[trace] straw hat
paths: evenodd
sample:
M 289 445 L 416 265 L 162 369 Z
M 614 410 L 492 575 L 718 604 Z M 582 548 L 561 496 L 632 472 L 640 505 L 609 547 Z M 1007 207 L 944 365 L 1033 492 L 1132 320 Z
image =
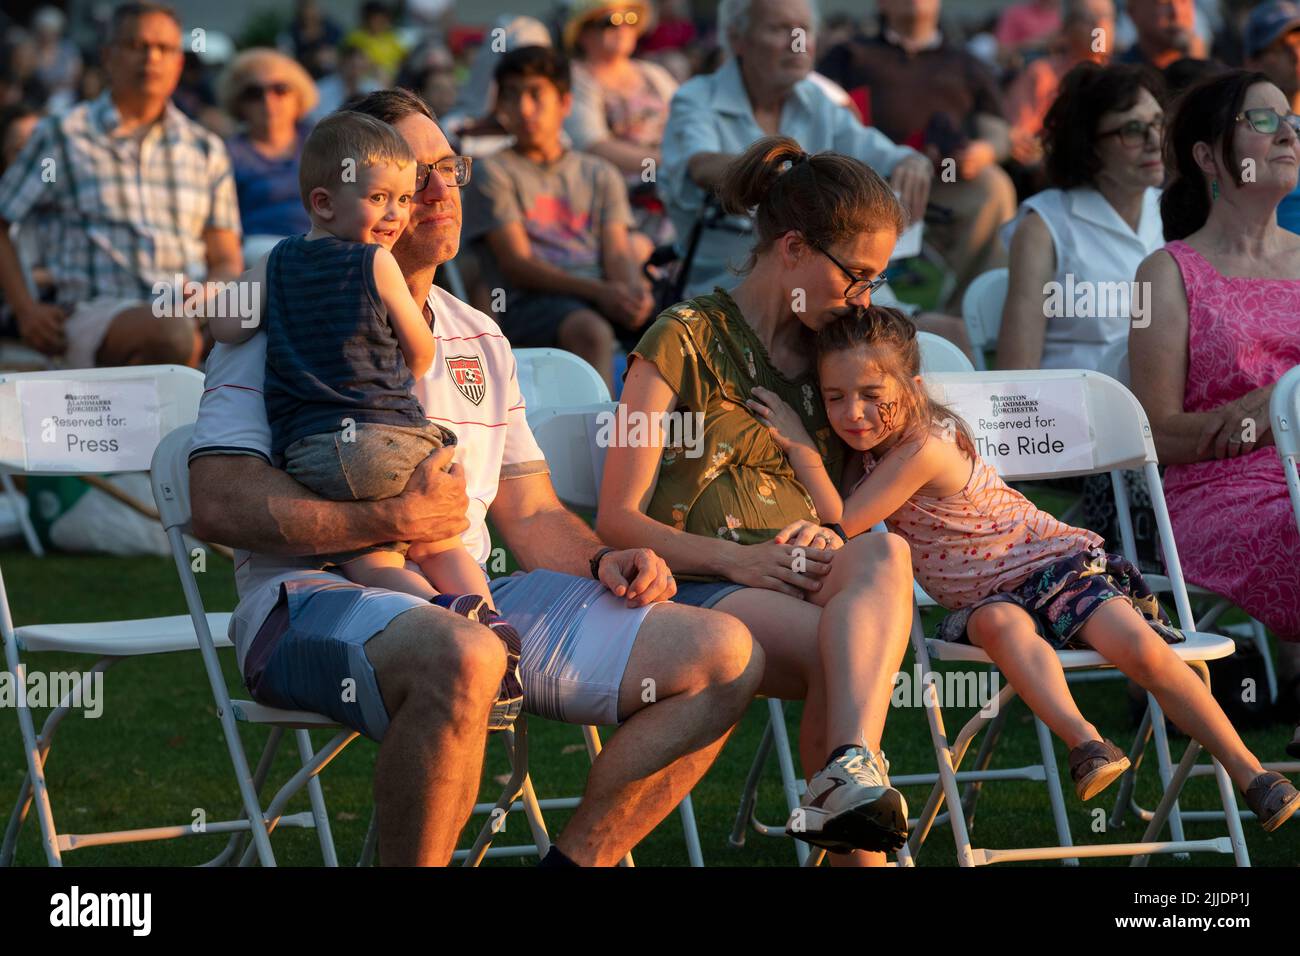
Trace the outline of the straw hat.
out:
M 635 13 L 636 19 L 634 25 L 638 35 L 643 35 L 649 27 L 653 15 L 650 3 L 645 0 L 627 0 L 620 2 L 613 0 L 572 0 L 568 7 L 563 33 L 563 42 L 566 51 L 570 53 L 576 50 L 578 38 L 584 26 L 611 14 L 627 12 Z

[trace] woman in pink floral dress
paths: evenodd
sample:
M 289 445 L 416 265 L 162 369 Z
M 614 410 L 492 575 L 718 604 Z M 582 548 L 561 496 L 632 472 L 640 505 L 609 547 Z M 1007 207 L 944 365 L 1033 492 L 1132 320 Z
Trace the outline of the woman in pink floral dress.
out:
M 1267 626 L 1282 643 L 1283 681 L 1300 667 L 1300 533 L 1293 519 L 1284 476 L 1270 428 L 1268 406 L 1273 386 L 1288 369 L 1300 363 L 1300 238 L 1276 225 L 1276 205 L 1295 188 L 1300 168 L 1299 119 L 1291 112 L 1287 97 L 1261 74 L 1234 70 L 1189 90 L 1168 128 L 1166 167 L 1173 173 L 1161 199 L 1166 246 L 1147 259 L 1137 272 L 1138 283 L 1150 283 L 1151 322 L 1130 332 L 1131 381 L 1149 416 L 1160 460 L 1168 466 L 1164 484 L 1178 550 L 1187 579 L 1227 597 Z M 1300 755 L 1299 727 L 1288 751 Z

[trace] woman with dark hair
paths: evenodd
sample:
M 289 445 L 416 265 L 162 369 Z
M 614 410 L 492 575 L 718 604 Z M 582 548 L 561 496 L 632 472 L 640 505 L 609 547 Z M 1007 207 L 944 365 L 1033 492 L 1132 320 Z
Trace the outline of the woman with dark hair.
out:
M 759 139 L 728 168 L 719 191 L 726 211 L 739 216 L 755 209 L 756 241 L 744 280 L 729 293 L 720 288 L 664 311 L 631 355 L 620 411 L 629 423 L 677 421 L 666 442 L 656 429 L 644 440 L 609 447 L 596 526 L 603 539 L 616 546 L 650 546 L 667 561 L 679 583 L 675 601 L 724 611 L 743 621 L 767 653 L 762 694 L 805 701 L 799 745 L 809 791 L 789 824 L 809 842 L 842 850 L 895 848 L 906 829 L 906 803 L 890 783 L 880 746 L 893 680 L 906 645 L 910 623 L 912 575 L 907 546 L 893 534 L 863 534 L 845 544 L 837 531 L 822 525 L 806 488 L 766 426 L 745 405 L 758 387 L 774 391 L 798 412 L 817 443 L 827 474 L 838 480 L 845 461 L 844 448 L 830 429 L 813 369 L 812 335 L 838 317 L 868 305 L 903 225 L 904 213 L 890 186 L 862 162 L 836 153 L 807 154 L 788 136 Z M 857 863 L 883 862 L 858 853 Z
M 1294 693 L 1300 682 L 1300 540 L 1270 425 L 1269 400 L 1277 380 L 1300 361 L 1300 237 L 1277 226 L 1277 204 L 1297 186 L 1300 124 L 1285 95 L 1261 73 L 1235 70 L 1194 85 L 1178 102 L 1166 138 L 1166 159 L 1172 174 L 1160 202 L 1167 245 L 1143 262 L 1136 279 L 1150 289 L 1151 314 L 1135 324 L 1129 340 L 1134 389 L 1146 409 L 1161 462 L 1168 466 L 1163 485 L 1186 579 L 1228 597 L 1271 630 L 1283 644 L 1282 671 Z M 1300 756 L 1300 728 L 1291 750 Z
M 1069 71 L 1044 122 L 1045 169 L 1052 187 L 1022 202 L 1010 242 L 1009 283 L 998 346 L 998 366 L 1005 369 L 1082 368 L 1114 372 L 1128 334 L 1131 284 L 1139 264 L 1163 243 L 1158 194 L 1164 175 L 1161 151 L 1163 85 L 1158 74 L 1144 67 L 1130 65 L 1100 66 L 1086 62 Z

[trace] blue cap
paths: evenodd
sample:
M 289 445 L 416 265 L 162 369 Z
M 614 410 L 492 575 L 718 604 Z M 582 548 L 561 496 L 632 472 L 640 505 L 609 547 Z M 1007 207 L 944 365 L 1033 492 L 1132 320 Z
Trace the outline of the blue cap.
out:
M 1300 27 L 1300 5 L 1290 0 L 1273 0 L 1260 4 L 1251 11 L 1246 25 L 1244 39 L 1246 55 L 1250 57 L 1256 56 L 1282 35 Z

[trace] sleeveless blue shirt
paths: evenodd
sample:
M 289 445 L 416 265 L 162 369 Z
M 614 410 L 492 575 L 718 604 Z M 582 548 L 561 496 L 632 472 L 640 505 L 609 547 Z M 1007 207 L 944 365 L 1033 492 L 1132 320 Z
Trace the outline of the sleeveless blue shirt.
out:
M 374 280 L 374 258 L 380 246 L 326 237 L 309 241 L 298 236 L 284 239 L 273 248 L 267 263 L 268 298 L 264 327 L 267 338 L 265 399 L 272 436 L 272 453 L 279 456 L 292 443 L 310 435 L 340 430 L 348 418 L 356 422 L 418 427 L 428 424 L 422 408 L 412 392 L 414 383 Z

